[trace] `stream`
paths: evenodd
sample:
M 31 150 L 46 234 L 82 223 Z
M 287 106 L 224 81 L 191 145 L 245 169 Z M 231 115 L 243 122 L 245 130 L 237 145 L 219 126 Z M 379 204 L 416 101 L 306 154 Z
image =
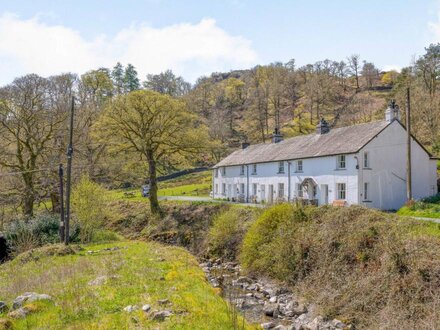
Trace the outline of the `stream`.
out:
M 287 288 L 267 279 L 246 277 L 242 274 L 241 267 L 235 262 L 223 262 L 219 259 L 215 260 L 208 260 L 200 264 L 209 282 L 212 286 L 221 290 L 222 297 L 230 303 L 249 323 L 256 324 L 260 324 L 263 329 L 294 330 L 321 330 L 354 329 L 353 325 L 348 325 L 336 319 L 330 320 L 326 320 L 321 316 L 317 315 L 313 305 L 303 303 Z

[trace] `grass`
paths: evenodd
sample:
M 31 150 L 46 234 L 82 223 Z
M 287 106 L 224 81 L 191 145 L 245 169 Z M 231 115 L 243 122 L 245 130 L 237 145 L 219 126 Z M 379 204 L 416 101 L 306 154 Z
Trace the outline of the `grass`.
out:
M 159 187 L 158 196 L 196 196 L 205 197 L 209 196 L 211 185 L 211 173 L 209 170 L 204 172 L 194 173 L 159 183 Z M 148 199 L 141 196 L 140 189 L 126 189 L 124 190 L 120 189 L 118 190 L 114 190 L 108 191 L 107 196 L 111 200 L 147 201 Z
M 11 320 L 14 329 L 42 328 L 47 329 L 120 329 L 144 328 L 177 329 L 234 329 L 234 323 L 241 325 L 243 321 L 239 319 L 231 319 L 230 307 L 223 301 L 216 290 L 210 287 L 195 258 L 181 248 L 167 247 L 158 244 L 135 241 L 136 242 L 120 242 L 87 246 L 73 254 L 50 256 L 44 253 L 44 248 L 18 257 L 12 261 L 0 266 L 0 298 L 10 305 L 15 297 L 27 291 L 50 294 L 55 302 L 32 304 L 33 312 L 23 319 Z M 150 304 L 153 310 L 170 309 L 174 314 L 168 319 L 160 323 L 152 320 L 151 315 L 140 310 L 130 313 L 124 312 L 123 308 L 129 305 L 141 305 Z M 103 275 L 115 277 L 96 287 L 87 284 L 92 280 Z M 159 299 L 169 299 L 170 303 L 167 307 L 157 305 Z M 0 326 L 8 320 L 5 314 L 0 314 Z M 118 247 L 117 251 L 106 251 L 102 249 Z M 99 252 L 88 254 L 90 250 Z M 253 328 L 245 324 L 246 329 Z
M 404 206 L 398 210 L 397 214 L 404 216 L 410 216 L 428 218 L 440 218 L 440 204 L 430 203 L 423 203 L 423 206 L 417 206 L 413 207 L 409 206 Z

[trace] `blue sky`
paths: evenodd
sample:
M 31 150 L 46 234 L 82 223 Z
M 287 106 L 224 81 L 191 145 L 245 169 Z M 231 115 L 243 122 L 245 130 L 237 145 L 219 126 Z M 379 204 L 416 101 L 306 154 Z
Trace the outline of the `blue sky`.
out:
M 429 43 L 440 41 L 440 2 L 436 0 L 399 0 L 267 1 L 227 0 L 219 1 L 135 0 L 91 0 L 61 1 L 49 0 L 27 1 L 21 0 L 12 1 L 0 0 L 0 84 L 9 83 L 14 77 L 31 72 L 47 75 L 70 71 L 81 73 L 100 66 L 112 66 L 118 61 L 135 64 L 142 79 L 148 73 L 157 73 L 169 67 L 192 82 L 201 74 L 209 74 L 214 71 L 225 71 L 294 58 L 301 65 L 327 58 L 341 60 L 354 53 L 360 54 L 362 59 L 372 61 L 382 69 L 407 66 L 413 57 L 423 54 L 424 49 Z

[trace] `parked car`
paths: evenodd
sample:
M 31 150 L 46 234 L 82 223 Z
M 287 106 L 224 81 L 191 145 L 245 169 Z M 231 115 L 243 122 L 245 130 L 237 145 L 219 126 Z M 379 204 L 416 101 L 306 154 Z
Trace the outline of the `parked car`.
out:
M 143 187 L 142 185 L 142 189 L 141 191 L 142 197 L 149 197 L 149 192 L 150 188 L 149 185 L 144 185 Z

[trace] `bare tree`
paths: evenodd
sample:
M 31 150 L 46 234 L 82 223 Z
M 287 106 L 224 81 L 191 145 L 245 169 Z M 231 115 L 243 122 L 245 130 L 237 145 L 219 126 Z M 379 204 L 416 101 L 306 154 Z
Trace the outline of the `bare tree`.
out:
M 360 63 L 360 55 L 358 54 L 353 54 L 347 58 L 350 70 L 350 72 L 354 75 L 356 83 L 356 88 L 358 91 L 360 87 L 359 83 Z

